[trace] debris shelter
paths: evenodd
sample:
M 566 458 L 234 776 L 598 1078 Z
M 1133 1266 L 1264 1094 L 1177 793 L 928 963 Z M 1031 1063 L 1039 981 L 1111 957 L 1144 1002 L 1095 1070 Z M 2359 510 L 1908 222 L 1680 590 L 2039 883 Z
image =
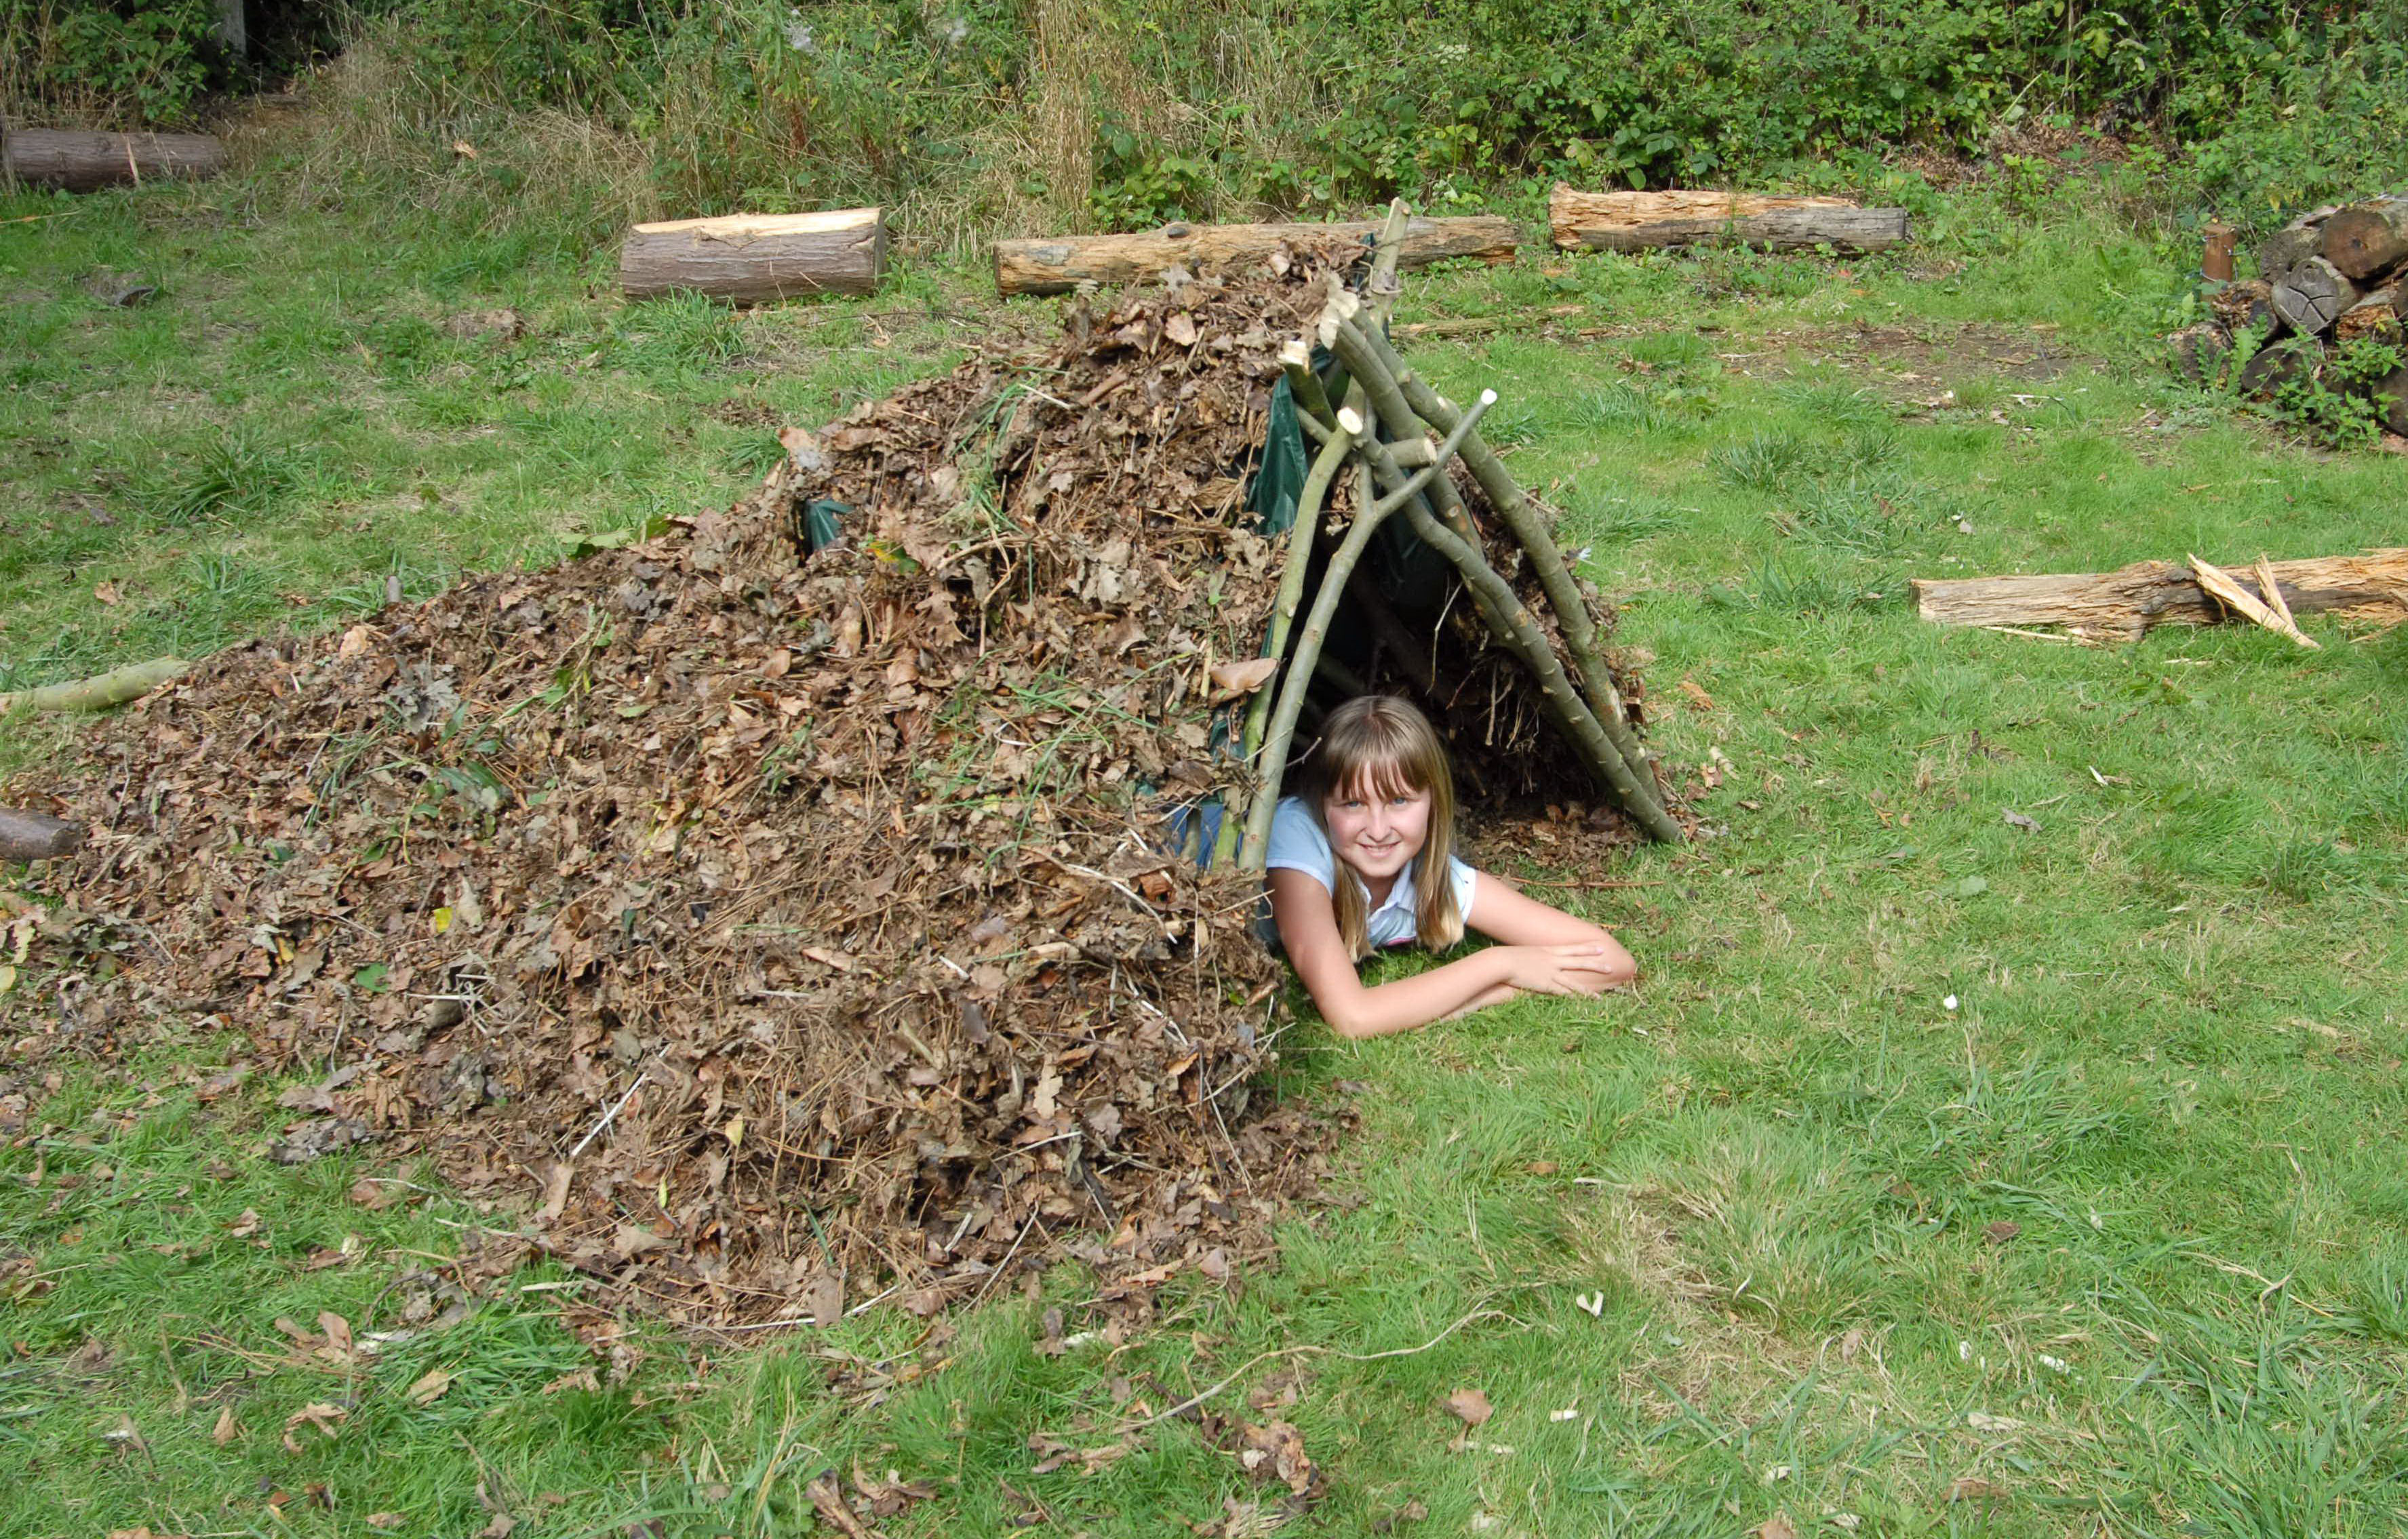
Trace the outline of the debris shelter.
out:
M 13 1057 L 128 1054 L 163 1036 L 235 1033 L 268 1069 L 309 1073 L 271 1137 L 276 1160 L 301 1162 L 364 1141 L 369 1159 L 424 1153 L 463 1191 L 509 1200 L 544 1249 L 685 1322 L 818 1321 L 882 1297 L 932 1311 L 1067 1253 L 1091 1262 L 1130 1308 L 1184 1265 L 1214 1276 L 1268 1250 L 1268 1218 L 1319 1173 L 1326 1128 L 1255 1089 L 1274 1053 L 1277 967 L 1249 933 L 1259 878 L 1197 860 L 1220 793 L 1240 789 L 1236 753 L 1262 644 L 1287 542 L 1246 506 L 1286 342 L 1310 329 L 1328 295 L 1323 254 L 1295 251 L 1252 272 L 1067 306 L 1066 335 L 1040 353 L 991 352 L 804 434 L 752 497 L 540 572 L 484 576 L 333 634 L 236 648 L 92 731 L 70 761 L 20 778 L 7 794 L 87 825 L 86 851 L 32 874 L 50 908 L 34 948 L 41 981 L 10 1000 Z M 1568 800 L 1587 784 L 1561 755 L 1529 751 L 1548 727 L 1527 678 L 1459 605 L 1442 605 L 1427 655 L 1365 659 L 1369 686 L 1412 687 L 1456 733 L 1476 789 Z M 1536 585 L 1500 541 L 1491 559 L 1535 599 Z

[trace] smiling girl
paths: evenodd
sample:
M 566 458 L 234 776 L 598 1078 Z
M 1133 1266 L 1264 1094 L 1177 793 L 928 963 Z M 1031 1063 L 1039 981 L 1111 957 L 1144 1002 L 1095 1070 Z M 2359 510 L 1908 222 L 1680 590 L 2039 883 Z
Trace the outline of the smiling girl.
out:
M 1323 1017 L 1341 1036 L 1362 1038 L 1408 1030 L 1531 992 L 1591 996 L 1632 981 L 1637 967 L 1630 954 L 1603 929 L 1534 900 L 1455 857 L 1453 775 L 1443 748 L 1423 713 L 1400 698 L 1363 695 L 1331 712 L 1316 748 L 1304 760 L 1304 784 L 1277 806 L 1266 861 L 1272 918 L 1283 948 Z M 1499 943 L 1413 976 L 1366 988 L 1355 966 L 1377 948 L 1414 942 L 1441 952 L 1459 944 L 1468 927 Z

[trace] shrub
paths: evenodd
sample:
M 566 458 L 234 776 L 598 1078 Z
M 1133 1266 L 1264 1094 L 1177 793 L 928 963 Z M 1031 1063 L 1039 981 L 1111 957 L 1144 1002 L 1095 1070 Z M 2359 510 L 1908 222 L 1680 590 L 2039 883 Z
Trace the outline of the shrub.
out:
M 224 80 L 228 62 L 212 36 L 216 12 L 211 0 L 0 0 L 0 79 L 7 81 L 0 104 L 12 121 L 81 121 L 126 126 L 176 123 L 187 120 L 206 91 Z

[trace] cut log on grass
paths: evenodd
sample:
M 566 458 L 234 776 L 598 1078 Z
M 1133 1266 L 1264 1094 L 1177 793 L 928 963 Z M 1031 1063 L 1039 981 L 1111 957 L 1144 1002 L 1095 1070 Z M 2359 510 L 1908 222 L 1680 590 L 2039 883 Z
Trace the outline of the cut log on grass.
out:
M 83 831 L 81 827 L 41 813 L 0 806 L 0 862 L 25 862 L 58 858 L 73 853 L 82 844 Z
M 5 716 L 22 705 L 36 711 L 95 711 L 128 703 L 148 694 L 189 670 L 191 664 L 184 660 L 169 657 L 129 665 L 93 677 L 8 693 L 0 693 L 0 716 Z
M 622 245 L 620 284 L 628 299 L 642 299 L 684 290 L 746 305 L 824 292 L 865 294 L 874 292 L 882 271 L 887 237 L 881 208 L 871 207 L 791 215 L 739 215 L 634 225 Z
M 2322 256 L 2310 256 L 2300 261 L 2273 283 L 2269 302 L 2277 315 L 2296 331 L 2308 336 L 2322 334 L 2359 300 L 2360 292 L 2357 284 Z
M 1777 250 L 1808 249 L 1827 244 L 1836 250 L 1852 253 L 1885 249 L 1908 239 L 1908 212 L 1901 208 L 1865 209 L 1844 199 L 1823 197 L 1782 197 L 1696 191 L 1585 192 L 1558 184 L 1550 196 L 1551 231 L 1555 244 L 1563 249 L 1627 251 L 1694 245 L 1742 245 Z
M 8 134 L 0 154 L 13 177 L 29 185 L 79 192 L 159 180 L 202 178 L 216 176 L 224 168 L 224 145 L 212 135 L 191 134 L 120 134 L 80 131 L 19 130 Z
M 2200 585 L 2191 568 L 2180 563 L 2152 560 L 2109 573 L 1993 577 L 1911 581 L 1924 620 L 1953 626 L 2059 625 L 2083 633 L 2136 638 L 2149 628 L 2165 623 L 2207 624 L 2223 619 L 2224 610 Z M 2388 548 L 2354 556 L 2312 558 L 2267 563 L 2283 605 L 2290 614 L 2332 613 L 2385 624 L 2408 619 L 2408 549 Z
M 1174 265 L 1197 271 L 1235 264 L 1261 262 L 1285 249 L 1365 238 L 1381 228 L 1377 221 L 1324 223 L 1172 224 L 1156 231 L 1131 234 L 1002 240 L 995 248 L 996 285 L 1002 294 L 1066 292 L 1085 281 L 1108 288 L 1154 280 Z M 1398 265 L 1412 268 L 1453 258 L 1471 258 L 1494 264 L 1511 261 L 1517 242 L 1512 221 L 1499 217 L 1482 216 L 1446 219 L 1412 218 L 1398 253 Z
M 2232 337 L 2225 326 L 2210 321 L 2169 334 L 2166 340 L 2171 365 L 2180 377 L 2195 384 L 2219 383 L 2233 349 Z
M 2345 278 L 2364 280 L 2408 258 L 2408 194 L 2397 193 L 2370 199 L 2341 209 L 2324 223 L 2321 232 L 2321 253 Z

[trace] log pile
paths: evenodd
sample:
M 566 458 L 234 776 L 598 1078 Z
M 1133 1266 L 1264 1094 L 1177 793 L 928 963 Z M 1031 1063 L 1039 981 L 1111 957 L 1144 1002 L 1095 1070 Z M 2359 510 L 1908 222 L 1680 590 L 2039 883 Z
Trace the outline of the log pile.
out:
M 1550 193 L 1550 221 L 1553 242 L 1562 249 L 1601 249 L 1626 252 L 1698 245 L 1737 245 L 1773 251 L 1827 248 L 1845 255 L 1887 249 L 1908 239 L 1908 212 L 1902 208 L 1863 208 L 1851 200 L 1827 196 L 1778 196 L 1692 190 L 1587 192 L 1558 183 Z
M 1298 720 L 1263 641 L 1349 526 L 1407 518 L 1473 585 L 1424 636 L 1431 713 L 1540 799 L 1570 802 L 1614 762 L 1641 777 L 1636 679 L 1604 670 L 1602 605 L 1564 584 L 1541 517 L 1478 442 L 1479 404 L 1458 413 L 1392 357 L 1358 298 L 1334 299 L 1326 266 L 1360 246 L 1069 306 L 1056 343 L 1006 342 L 812 433 L 788 429 L 785 457 L 751 498 L 545 572 L 488 575 L 326 637 L 266 640 L 203 660 L 0 795 L 82 828 L 82 847 L 22 875 L 42 906 L 8 1032 L 0 1098 L 36 1093 L 48 1059 L 133 1057 L 159 1039 L 210 1041 L 214 1061 L 298 1078 L 271 1129 L 274 1159 L 295 1162 L 358 1142 L 372 1165 L 430 1160 L 454 1190 L 517 1209 L 507 1225 L 593 1279 L 589 1295 L 697 1323 L 827 1321 L 886 1298 L 920 1311 L 981 1298 L 1066 1255 L 1094 1264 L 1108 1306 L 1134 1313 L 1173 1275 L 1226 1279 L 1266 1252 L 1280 1204 L 1312 1186 L 1330 1130 L 1254 1088 L 1275 1055 L 1278 970 L 1246 928 L 1261 879 L 1234 862 L 1198 866 L 1200 812 L 1276 794 L 1269 723 Z M 1289 534 L 1263 534 L 1247 488 L 1284 374 L 1283 343 L 1326 332 L 1364 383 L 1340 390 L 1315 509 Z M 1410 415 L 1445 433 L 1444 463 L 1401 472 L 1396 438 L 1364 431 Z M 1260 777 L 1232 751 L 1253 722 Z M 1549 748 L 1570 721 L 1587 758 Z
M 2361 394 L 2373 403 L 2386 429 L 2408 435 L 2408 361 L 2370 378 L 2356 370 L 2345 378 L 2330 367 L 2337 350 L 2362 340 L 2402 348 L 2408 330 L 2408 193 L 2393 193 L 2346 205 L 2330 205 L 2301 215 L 2260 244 L 2255 278 L 2212 285 L 2208 298 L 2213 318 L 2168 338 L 2176 369 L 2198 382 L 2229 382 L 2247 394 L 2272 399 L 2286 388 L 2318 383 Z

